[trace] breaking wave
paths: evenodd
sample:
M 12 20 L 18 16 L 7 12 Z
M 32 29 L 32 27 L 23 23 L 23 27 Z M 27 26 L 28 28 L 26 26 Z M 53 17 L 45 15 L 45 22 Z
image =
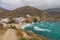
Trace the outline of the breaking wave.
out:
M 51 38 L 54 40 L 60 40 L 60 21 L 59 23 L 53 22 L 41 22 L 39 23 L 35 23 L 31 24 L 29 23 L 22 26 L 22 29 L 27 30 L 29 30 L 35 33 L 42 35 L 46 37 Z
M 41 31 L 46 31 L 51 32 L 51 30 L 47 29 L 40 28 L 38 27 L 34 27 L 34 30 Z
M 25 29 L 27 27 L 31 27 L 32 24 L 29 23 L 24 25 L 21 27 L 21 29 Z
M 24 25 L 20 28 L 23 29 L 31 27 L 32 29 L 32 26 L 34 30 L 37 31 L 46 31 L 50 32 L 52 31 L 48 29 L 44 29 L 37 26 L 33 25 L 29 23 Z

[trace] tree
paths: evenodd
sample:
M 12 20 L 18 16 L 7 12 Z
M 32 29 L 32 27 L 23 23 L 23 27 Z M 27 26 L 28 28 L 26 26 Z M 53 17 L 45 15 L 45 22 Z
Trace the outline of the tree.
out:
M 16 29 L 16 26 L 10 25 L 10 28 L 15 29 Z

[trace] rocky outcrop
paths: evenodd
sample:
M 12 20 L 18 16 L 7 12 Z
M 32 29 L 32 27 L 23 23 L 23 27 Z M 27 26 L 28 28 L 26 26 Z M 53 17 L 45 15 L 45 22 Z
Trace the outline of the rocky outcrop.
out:
M 1 36 L 0 40 L 48 40 L 48 39 L 40 35 L 40 36 L 34 33 L 29 31 L 25 31 L 20 29 L 8 29 L 8 30 L 4 32 L 5 33 Z

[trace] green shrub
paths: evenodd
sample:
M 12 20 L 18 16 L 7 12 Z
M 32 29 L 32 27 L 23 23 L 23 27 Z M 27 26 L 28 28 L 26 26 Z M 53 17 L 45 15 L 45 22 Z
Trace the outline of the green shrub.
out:
M 28 40 L 25 38 L 21 38 L 21 40 Z
M 16 29 L 16 26 L 11 27 L 14 29 Z
M 33 22 L 37 22 L 37 19 L 35 18 L 34 17 Z
M 16 29 L 16 26 L 10 25 L 10 28 L 15 29 Z

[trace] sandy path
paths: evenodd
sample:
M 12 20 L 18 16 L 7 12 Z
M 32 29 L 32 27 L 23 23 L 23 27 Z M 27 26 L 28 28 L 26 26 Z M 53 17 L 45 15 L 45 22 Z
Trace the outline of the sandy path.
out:
M 18 40 L 17 36 L 16 35 L 16 30 L 12 29 L 8 29 L 4 35 L 3 35 L 1 40 Z

